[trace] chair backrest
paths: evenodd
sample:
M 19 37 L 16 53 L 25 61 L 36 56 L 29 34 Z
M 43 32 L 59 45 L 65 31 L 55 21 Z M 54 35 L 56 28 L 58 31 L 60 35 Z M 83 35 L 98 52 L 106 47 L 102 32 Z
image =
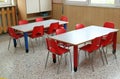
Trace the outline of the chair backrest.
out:
M 57 43 L 54 39 L 46 38 L 46 40 L 47 48 L 50 52 L 55 54 L 56 53 L 57 55 L 58 51 L 57 53 L 58 50 L 58 46 Z
M 39 17 L 34 20 L 37 22 L 39 22 L 44 20 L 43 17 Z
M 92 46 L 101 46 L 101 41 L 102 37 L 98 37 L 92 40 Z
M 110 33 L 110 34 L 104 36 L 103 39 L 104 39 L 108 42 L 112 42 L 111 41 L 113 37 L 114 33 Z M 105 22 L 104 25 L 104 27 L 109 28 L 115 28 L 115 26 L 113 22 Z
M 19 38 L 17 34 L 16 33 L 13 28 L 9 27 L 8 28 L 8 32 L 9 36 L 10 36 L 15 39 Z
M 18 23 L 19 25 L 28 24 L 28 21 L 26 20 L 20 20 Z
M 113 22 L 105 22 L 103 26 L 109 28 L 115 28 L 115 26 Z
M 44 35 L 44 26 L 36 26 L 33 28 L 32 35 L 34 37 L 39 37 Z
M 59 29 L 66 29 L 61 25 L 59 25 Z
M 60 28 L 56 30 L 56 35 L 61 34 L 66 32 L 67 31 L 63 28 Z
M 110 33 L 107 35 L 105 40 L 108 42 L 112 42 L 114 34 L 114 32 Z
M 82 24 L 76 24 L 75 28 L 76 30 L 79 29 L 86 27 Z
M 48 51 L 50 47 L 50 45 L 49 38 L 46 38 L 46 44 Z
M 59 27 L 59 22 L 55 22 L 57 23 L 51 23 L 49 29 L 48 30 L 48 34 L 50 34 L 55 33 L 56 29 L 60 28 Z
M 60 20 L 63 21 L 69 22 L 68 21 L 68 17 L 64 16 L 61 16 Z

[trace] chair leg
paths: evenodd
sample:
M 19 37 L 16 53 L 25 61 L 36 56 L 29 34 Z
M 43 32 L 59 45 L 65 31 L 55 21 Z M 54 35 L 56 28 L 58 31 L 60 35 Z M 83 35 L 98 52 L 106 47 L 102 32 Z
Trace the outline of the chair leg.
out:
M 44 37 L 41 37 L 42 41 L 42 47 L 44 42 Z
M 8 51 L 10 47 L 11 38 L 10 36 L 8 47 Z
M 85 56 L 87 59 L 87 54 L 85 50 Z
M 107 57 L 103 47 L 102 46 L 103 53 L 107 64 L 108 64 Z
M 63 54 L 65 55 L 65 66 L 67 63 L 67 54 Z
M 45 69 L 46 69 L 48 60 L 49 55 L 49 51 L 48 50 L 46 61 L 45 65 Z
M 59 65 L 57 70 L 57 74 L 59 74 L 60 64 L 61 64 L 62 56 L 61 57 L 59 61 L 59 55 L 58 57 Z
M 72 72 L 72 57 L 71 52 L 69 52 L 70 56 L 70 58 L 71 70 Z
M 18 40 L 21 47 L 22 49 L 22 46 L 19 38 Z
M 42 37 L 39 37 L 38 40 L 39 40 L 38 43 L 39 47 L 41 44 L 43 47 L 43 41 Z
M 107 46 L 106 48 L 106 55 L 107 53 Z
M 94 73 L 93 61 L 93 53 L 92 55 L 92 59 L 89 53 L 88 56 L 89 54 L 89 58 L 92 70 Z
M 35 38 L 36 44 L 40 45 L 39 44 L 37 40 L 37 38 Z
M 33 44 L 32 39 L 30 39 L 33 50 L 33 52 L 35 52 Z
M 17 49 L 16 47 L 14 53 L 18 50 Z
M 87 52 L 85 50 L 85 56 L 87 59 Z M 80 53 L 80 50 L 79 51 Z M 78 58 L 79 60 L 79 57 Z
M 115 59 L 117 59 L 116 53 L 114 53 Z
M 43 40 L 41 36 L 39 39 L 38 37 L 39 41 L 39 46 L 42 44 L 43 47 Z
M 43 44 L 44 45 L 46 37 L 45 36 L 44 34 L 42 38 Z
M 104 66 L 103 54 L 102 56 L 102 51 L 99 49 L 100 55 Z

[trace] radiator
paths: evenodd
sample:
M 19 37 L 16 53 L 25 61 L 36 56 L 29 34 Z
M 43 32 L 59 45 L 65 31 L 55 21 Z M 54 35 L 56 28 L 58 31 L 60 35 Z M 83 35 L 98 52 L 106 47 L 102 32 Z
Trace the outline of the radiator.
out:
M 4 7 L 0 7 L 0 34 L 8 32 L 7 31 L 7 27 L 10 26 L 10 27 L 16 25 L 16 10 L 15 6 L 6 6 Z

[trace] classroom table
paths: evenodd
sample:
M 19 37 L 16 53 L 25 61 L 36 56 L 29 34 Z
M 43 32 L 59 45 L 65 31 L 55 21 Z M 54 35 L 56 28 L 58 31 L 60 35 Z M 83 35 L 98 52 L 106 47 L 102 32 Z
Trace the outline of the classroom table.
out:
M 101 26 L 91 25 L 92 26 L 88 26 L 84 28 L 77 30 L 75 30 L 58 35 L 49 37 L 58 41 L 60 41 L 74 45 L 73 46 L 73 54 L 74 52 L 73 56 L 74 62 L 73 60 L 74 64 L 73 62 L 74 66 L 74 71 L 76 72 L 77 71 L 78 61 L 78 45 L 79 45 L 88 41 L 90 41 L 95 38 L 98 37 L 106 35 L 112 32 L 116 33 L 114 34 L 113 45 L 113 53 L 114 55 L 116 51 L 116 47 L 117 33 L 118 29 L 116 29 L 106 28 Z M 54 62 L 56 58 L 54 57 L 56 56 L 53 56 Z
M 48 19 L 50 20 L 46 20 L 39 22 L 35 22 L 22 25 L 17 25 L 12 27 L 13 29 L 23 32 L 24 36 L 25 46 L 25 50 L 27 54 L 29 52 L 28 39 L 28 32 L 34 30 L 32 29 L 36 26 L 40 26 L 42 25 L 45 27 L 43 28 L 48 28 L 49 27 L 51 23 L 59 22 L 60 25 L 64 25 L 64 28 L 67 28 L 67 25 L 66 25 L 68 22 L 58 20 L 54 19 Z M 17 44 L 15 39 L 13 40 L 14 42 L 14 46 L 15 48 Z

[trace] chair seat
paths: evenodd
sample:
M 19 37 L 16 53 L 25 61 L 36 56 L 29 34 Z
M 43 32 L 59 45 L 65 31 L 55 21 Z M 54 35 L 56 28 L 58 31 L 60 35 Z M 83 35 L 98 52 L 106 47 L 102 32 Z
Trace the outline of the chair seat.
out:
M 31 35 L 33 34 L 29 35 L 29 37 L 33 39 L 36 38 L 43 36 L 41 34 Z
M 64 45 L 62 46 L 69 47 L 73 45 L 67 43 L 63 43 Z
M 15 30 L 16 34 L 20 34 L 24 36 L 23 32 L 17 30 L 16 32 Z M 29 35 L 32 34 L 32 31 L 30 31 L 26 33 Z
M 65 53 L 69 52 L 69 50 L 61 47 L 58 47 L 59 50 L 57 50 L 54 48 L 50 48 L 49 50 L 53 53 L 59 55 L 65 54 Z
M 103 39 L 101 42 L 101 46 L 104 47 L 112 43 L 112 41 L 108 41 Z
M 93 51 L 98 49 L 100 46 L 93 46 L 92 44 L 88 44 L 84 46 L 79 49 L 82 50 L 89 52 L 87 53 L 92 53 Z
M 69 47 L 73 45 L 67 43 L 61 42 L 58 41 L 58 43 L 59 45 L 65 47 Z
M 12 37 L 12 38 L 17 39 L 21 38 L 22 36 L 23 38 L 23 34 L 19 33 L 15 33 L 18 35 Z

